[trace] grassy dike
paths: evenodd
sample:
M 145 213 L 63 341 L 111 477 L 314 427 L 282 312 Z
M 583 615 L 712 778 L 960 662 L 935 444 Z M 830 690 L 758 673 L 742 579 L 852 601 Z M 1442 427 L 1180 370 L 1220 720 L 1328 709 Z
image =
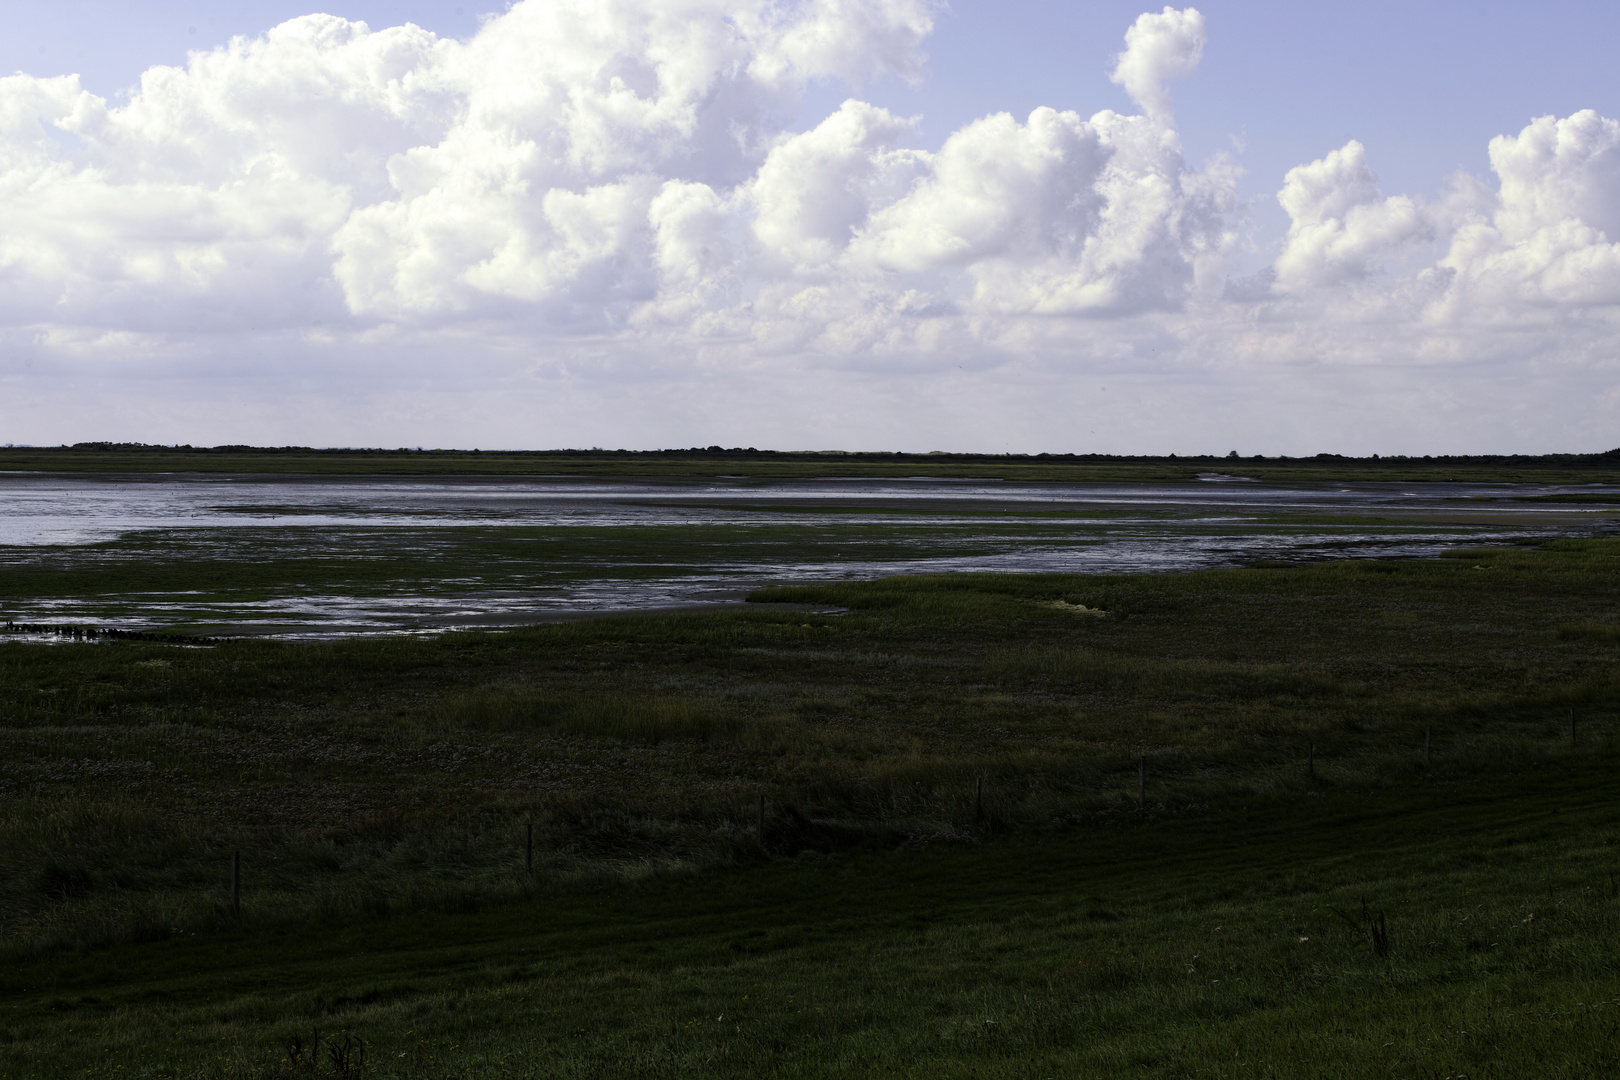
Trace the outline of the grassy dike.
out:
M 1441 559 L 1107 578 L 959 575 L 767 590 L 746 611 L 599 619 L 514 632 L 312 645 L 242 642 L 195 650 L 134 642 L 0 649 L 0 1075 L 307 1075 L 289 1051 L 321 1034 L 320 1074 L 338 1075 L 344 1036 L 365 1040 L 368 1076 L 1594 1076 L 1620 1066 L 1620 758 L 1611 749 L 1620 712 L 1620 542 L 1566 541 Z M 229 911 L 225 885 L 230 850 L 244 852 L 243 913 Z M 521 837 L 533 821 L 536 860 L 525 870 Z

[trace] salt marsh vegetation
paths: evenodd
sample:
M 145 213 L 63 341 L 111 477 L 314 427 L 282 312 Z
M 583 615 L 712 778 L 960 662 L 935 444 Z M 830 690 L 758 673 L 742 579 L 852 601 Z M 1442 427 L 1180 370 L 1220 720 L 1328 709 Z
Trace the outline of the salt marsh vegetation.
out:
M 1146 761 L 1149 816 L 1192 814 L 1229 798 L 1410 782 L 1423 775 L 1422 740 L 1431 732 L 1433 774 L 1469 777 L 1567 751 L 1572 721 L 1598 746 L 1615 734 L 1613 541 L 1565 542 L 1534 548 L 1459 551 L 1459 558 L 1118 577 L 955 575 L 765 589 L 743 610 L 622 617 L 506 631 L 310 644 L 243 640 L 201 650 L 119 641 L 91 646 L 0 646 L 5 944 L 26 949 L 213 925 L 218 915 L 221 852 L 245 850 L 254 919 L 527 894 L 578 879 L 695 871 L 797 852 L 1080 826 L 1139 814 L 1139 770 Z M 519 865 L 516 836 L 533 821 L 539 854 L 533 875 Z M 763 846 L 754 820 L 763 795 L 770 819 Z
M 1620 718 L 1620 541 L 1593 539 L 1459 549 L 1442 559 L 1348 561 L 1151 575 L 951 574 L 762 588 L 741 608 L 625 616 L 498 631 L 310 642 L 240 640 L 198 649 L 127 640 L 65 645 L 0 644 L 0 1074 L 289 1075 L 288 1039 L 343 1030 L 365 1040 L 376 1075 L 620 1075 L 627 1060 L 647 1075 L 1033 1075 L 1290 1075 L 1375 1076 L 1406 1072 L 1591 1075 L 1607 1067 L 1619 993 L 1613 744 Z M 227 875 L 233 851 L 242 856 L 242 912 L 230 910 Z

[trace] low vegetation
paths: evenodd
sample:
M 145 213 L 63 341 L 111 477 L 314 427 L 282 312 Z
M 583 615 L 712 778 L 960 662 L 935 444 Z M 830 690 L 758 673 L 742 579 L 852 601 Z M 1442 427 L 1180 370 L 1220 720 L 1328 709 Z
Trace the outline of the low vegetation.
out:
M 509 632 L 303 644 L 243 641 L 196 649 L 129 641 L 0 645 L 0 1074 L 277 1075 L 308 1071 L 317 1027 L 323 1075 L 365 1047 L 367 1075 L 1323 1075 L 1596 1075 L 1612 1067 L 1620 1021 L 1613 740 L 1620 701 L 1620 541 L 1592 540 L 1450 552 L 1451 557 L 1119 577 L 953 575 L 767 589 L 743 610 L 596 619 Z M 229 903 L 230 853 L 242 858 L 241 911 Z

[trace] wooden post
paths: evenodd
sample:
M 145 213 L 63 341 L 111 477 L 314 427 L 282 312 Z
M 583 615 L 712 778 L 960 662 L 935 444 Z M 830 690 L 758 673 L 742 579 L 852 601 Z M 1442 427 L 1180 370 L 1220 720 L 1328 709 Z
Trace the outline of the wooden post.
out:
M 1431 728 L 1426 725 L 1424 737 L 1424 748 L 1423 752 L 1424 758 L 1424 765 L 1426 769 L 1430 767 L 1431 763 Z
M 240 915 L 240 850 L 233 850 L 232 856 L 231 879 L 231 905 L 233 915 Z
M 1314 741 L 1310 741 L 1308 745 L 1308 779 L 1314 784 L 1316 777 L 1314 766 Z
M 532 873 L 533 851 L 533 824 L 531 819 L 526 825 L 525 858 L 526 873 Z
M 982 776 L 976 780 L 975 813 L 975 821 L 982 821 L 983 817 L 982 802 Z
M 1144 754 L 1139 760 L 1139 809 L 1145 813 L 1146 805 L 1146 759 Z

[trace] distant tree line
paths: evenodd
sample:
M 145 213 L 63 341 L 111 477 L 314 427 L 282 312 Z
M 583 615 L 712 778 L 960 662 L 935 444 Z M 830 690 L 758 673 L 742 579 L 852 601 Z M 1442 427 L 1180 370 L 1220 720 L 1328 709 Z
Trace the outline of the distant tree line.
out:
M 1303 457 L 1254 455 L 1245 457 L 1232 451 L 1224 455 L 1211 455 L 1019 454 L 986 454 L 939 452 L 919 453 L 876 451 L 779 451 L 717 446 L 648 450 L 564 449 L 512 451 L 358 447 L 318 448 L 303 446 L 258 447 L 239 443 L 209 447 L 102 441 L 91 441 L 54 448 L 25 448 L 90 452 L 285 455 L 344 457 L 363 456 L 448 456 L 541 457 L 638 459 L 699 458 L 796 460 L 815 461 L 831 457 L 864 462 L 916 461 L 937 464 L 1005 463 L 1009 461 L 1127 463 L 1179 462 L 1232 464 L 1241 461 L 1262 461 L 1278 463 L 1353 462 L 1364 465 L 1383 463 L 1408 465 L 1415 461 L 1475 465 L 1540 463 L 1566 465 L 1620 463 L 1620 448 L 1594 454 L 1492 455 L 1373 455 L 1361 457 L 1324 453 Z

